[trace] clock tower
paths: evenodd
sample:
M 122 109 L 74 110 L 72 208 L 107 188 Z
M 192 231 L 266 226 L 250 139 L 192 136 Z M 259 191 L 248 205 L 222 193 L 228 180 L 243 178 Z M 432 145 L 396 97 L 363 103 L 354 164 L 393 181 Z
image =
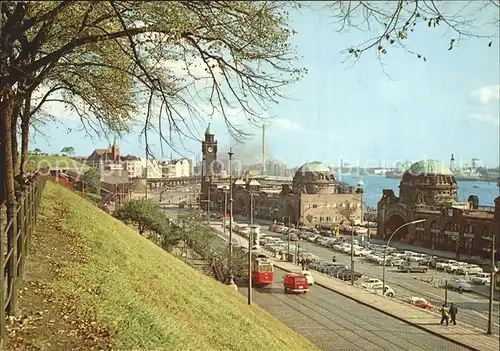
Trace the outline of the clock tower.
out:
M 205 132 L 205 139 L 202 143 L 202 153 L 203 157 L 202 164 L 202 177 L 201 181 L 202 195 L 202 201 L 210 200 L 212 203 L 214 199 L 209 199 L 209 194 L 208 196 L 209 189 L 214 177 L 219 171 L 217 162 L 217 142 L 214 138 L 214 134 L 210 124 L 209 124 Z

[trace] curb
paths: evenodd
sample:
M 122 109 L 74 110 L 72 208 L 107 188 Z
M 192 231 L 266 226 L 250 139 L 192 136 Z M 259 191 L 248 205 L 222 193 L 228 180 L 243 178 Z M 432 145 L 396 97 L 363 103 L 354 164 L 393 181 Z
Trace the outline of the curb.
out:
M 458 341 L 450 337 L 443 335 L 418 324 L 409 321 L 401 317 L 372 305 L 357 299 L 347 294 L 338 291 L 321 283 L 315 281 L 315 285 L 320 286 L 324 288 L 349 299 L 372 309 L 396 319 L 426 332 L 433 335 L 453 343 L 457 345 L 473 351 L 482 351 L 471 346 Z M 275 267 L 284 271 L 291 273 L 294 273 L 291 270 L 279 267 L 275 263 Z

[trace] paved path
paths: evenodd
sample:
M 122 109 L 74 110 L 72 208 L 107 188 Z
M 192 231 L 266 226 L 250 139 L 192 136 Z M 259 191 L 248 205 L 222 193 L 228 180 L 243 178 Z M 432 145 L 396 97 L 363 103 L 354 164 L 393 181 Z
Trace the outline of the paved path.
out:
M 272 286 L 253 290 L 253 301 L 268 311 L 291 328 L 308 338 L 320 349 L 326 351 L 355 350 L 449 350 L 467 350 L 462 347 L 377 311 L 319 286 L 313 286 L 309 293 L 300 295 L 284 294 L 282 284 L 283 276 L 285 272 L 279 269 L 275 269 L 275 282 Z M 247 294 L 247 288 L 241 288 L 240 293 Z
M 373 294 L 365 290 L 319 273 L 315 273 L 315 278 L 316 282 L 324 287 L 356 301 L 363 305 L 376 309 L 424 330 L 434 335 L 455 340 L 476 350 L 499 350 L 500 348 L 498 336 L 488 336 L 483 332 L 473 327 L 459 323 L 457 326 L 449 326 L 447 327 L 439 325 L 439 317 L 433 313 L 419 309 L 398 301 Z M 299 271 L 298 267 L 290 263 L 275 261 L 275 266 L 284 269 L 291 271 Z M 236 240 L 243 246 L 247 246 L 248 242 L 246 239 L 235 234 Z M 212 225 L 220 232 L 223 230 L 219 225 Z M 361 308 L 365 315 L 369 309 Z M 324 300 L 321 304 L 327 305 Z M 450 349 L 445 346 L 444 349 Z

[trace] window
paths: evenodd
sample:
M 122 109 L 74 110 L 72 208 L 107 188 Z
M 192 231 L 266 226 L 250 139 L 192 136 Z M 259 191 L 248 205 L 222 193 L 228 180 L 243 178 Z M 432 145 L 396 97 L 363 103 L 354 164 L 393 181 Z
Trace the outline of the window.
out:
M 318 218 L 315 216 L 313 216 L 313 222 L 316 222 Z
M 324 221 L 324 217 L 321 216 L 320 218 L 320 222 L 323 222 Z
M 327 222 L 331 222 L 332 220 L 332 218 L 328 216 L 327 215 L 326 220 Z

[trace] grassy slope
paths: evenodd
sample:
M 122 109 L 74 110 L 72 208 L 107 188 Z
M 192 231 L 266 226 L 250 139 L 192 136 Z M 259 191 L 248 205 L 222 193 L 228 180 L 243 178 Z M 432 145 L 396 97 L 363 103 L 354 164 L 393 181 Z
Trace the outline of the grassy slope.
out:
M 89 167 L 88 166 L 78 161 L 76 161 L 66 156 L 55 156 L 49 155 L 51 156 L 41 155 L 37 156 L 33 155 L 29 155 L 29 162 L 28 160 L 29 167 L 34 169 L 50 167 L 61 167 L 85 169 Z
M 116 336 L 117 348 L 122 349 L 222 350 L 311 350 L 316 349 L 308 340 L 298 335 L 272 316 L 255 305 L 247 306 L 244 297 L 190 267 L 139 235 L 132 229 L 110 217 L 69 190 L 49 182 L 44 193 L 42 212 L 44 216 L 58 216 L 58 207 L 68 214 L 63 218 L 61 236 L 66 231 L 80 235 L 86 247 L 86 263 L 74 263 L 59 284 L 61 292 L 76 291 L 80 308 L 93 310 L 98 323 L 117 332 Z

